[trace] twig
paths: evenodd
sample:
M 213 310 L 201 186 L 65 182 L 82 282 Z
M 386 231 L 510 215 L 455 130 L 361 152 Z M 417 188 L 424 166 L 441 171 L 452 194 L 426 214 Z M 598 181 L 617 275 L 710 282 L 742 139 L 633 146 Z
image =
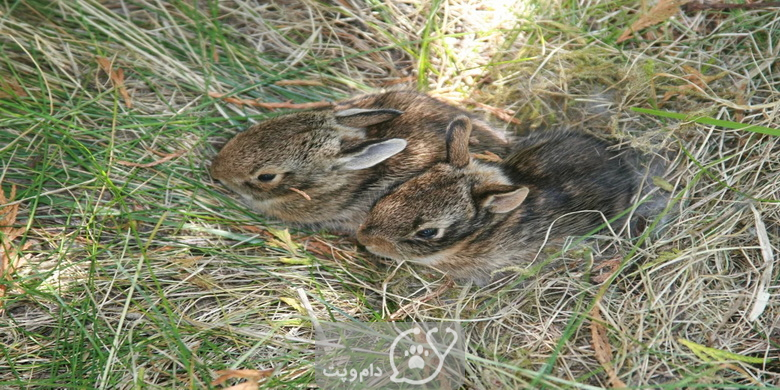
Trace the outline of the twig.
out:
M 308 201 L 311 201 L 311 197 L 303 191 L 296 188 L 289 188 L 290 190 L 295 192 L 299 194 L 303 197 Z

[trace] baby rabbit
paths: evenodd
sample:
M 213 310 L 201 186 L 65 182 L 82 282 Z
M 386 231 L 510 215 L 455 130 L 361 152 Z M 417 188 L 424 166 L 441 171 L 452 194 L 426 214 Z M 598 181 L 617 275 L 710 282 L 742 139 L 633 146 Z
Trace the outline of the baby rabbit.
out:
M 568 235 L 582 235 L 604 222 L 599 210 L 608 220 L 629 207 L 637 184 L 637 174 L 617 153 L 607 150 L 608 144 L 588 135 L 561 131 L 543 132 L 523 139 L 507 159 L 499 163 L 471 159 L 467 145 L 471 125 L 468 117 L 458 117 L 449 125 L 447 137 L 447 158 L 379 199 L 357 232 L 357 239 L 372 253 L 400 261 L 406 260 L 430 266 L 458 278 L 473 279 L 479 286 L 490 282 L 492 271 L 511 266 L 527 266 L 532 262 L 549 234 L 549 240 L 557 241 Z
M 364 219 L 371 205 L 388 190 L 445 158 L 446 125 L 457 115 L 466 115 L 465 111 L 420 93 L 396 91 L 372 95 L 367 95 L 336 103 L 335 108 L 287 114 L 261 122 L 238 134 L 225 145 L 212 162 L 210 170 L 212 177 L 243 197 L 250 206 L 264 215 L 309 228 L 325 228 L 352 234 Z M 474 122 L 474 138 L 471 142 L 477 151 L 489 151 L 505 156 L 511 144 L 486 122 L 470 117 Z M 467 139 L 462 142 L 465 149 L 469 143 Z

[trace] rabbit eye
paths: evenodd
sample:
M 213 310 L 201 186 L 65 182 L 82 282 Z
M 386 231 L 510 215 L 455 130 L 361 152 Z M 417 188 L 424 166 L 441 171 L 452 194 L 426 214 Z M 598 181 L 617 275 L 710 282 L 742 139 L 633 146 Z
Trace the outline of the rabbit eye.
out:
M 261 174 L 257 176 L 257 180 L 261 182 L 270 182 L 274 180 L 277 176 L 276 174 Z
M 422 239 L 428 240 L 437 237 L 439 233 L 439 229 L 435 228 L 427 228 L 417 231 L 415 234 L 416 237 Z

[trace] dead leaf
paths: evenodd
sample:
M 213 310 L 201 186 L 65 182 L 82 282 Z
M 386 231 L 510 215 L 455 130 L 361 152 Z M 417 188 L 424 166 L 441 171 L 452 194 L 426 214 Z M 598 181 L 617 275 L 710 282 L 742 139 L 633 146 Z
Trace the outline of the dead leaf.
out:
M 320 241 L 315 238 L 306 240 L 306 245 L 305 249 L 309 252 L 320 256 L 329 257 L 335 257 L 334 252 L 339 250 L 331 245 L 324 243 Z
M 0 279 L 11 281 L 14 272 L 20 268 L 25 264 L 27 256 L 19 256 L 19 252 L 27 250 L 31 244 L 30 242 L 25 243 L 21 248 L 17 248 L 13 241 L 25 233 L 26 228 L 12 228 L 15 223 L 20 204 L 16 203 L 0 208 Z M 10 195 L 7 199 L 4 190 L 0 189 L 0 204 L 7 204 L 12 202 L 16 195 L 16 186 L 12 184 Z M 6 293 L 8 284 L 0 284 L 0 298 L 4 297 Z M 4 310 L 0 304 L 0 316 Z
M 24 229 L 20 228 L 14 230 L 11 226 L 16 222 L 16 218 L 20 206 L 19 202 L 0 209 L 0 231 L 3 235 L 2 239 L 9 241 L 14 239 L 23 233 Z M 16 193 L 16 186 L 12 184 L 11 188 L 10 197 L 6 198 L 4 190 L 0 190 L 0 204 L 4 204 L 11 203 L 15 197 Z
M 311 197 L 303 191 L 296 188 L 292 188 L 291 186 L 290 190 L 299 194 L 308 201 L 311 201 Z
M 610 277 L 617 271 L 620 266 L 621 262 L 620 260 L 608 260 L 599 264 L 593 268 L 593 271 L 598 271 L 604 268 L 609 267 L 609 271 L 601 273 L 592 277 L 592 281 L 595 283 L 602 283 Z
M 255 107 L 259 107 L 271 110 L 283 108 L 290 109 L 313 109 L 318 108 L 331 107 L 332 103 L 324 101 L 305 103 L 279 102 L 264 103 L 254 99 L 241 99 L 232 97 L 228 97 L 224 94 L 213 92 L 208 92 L 209 97 L 220 99 L 227 103 L 235 104 L 241 106 L 246 105 Z
M 612 353 L 606 329 L 603 323 L 603 318 L 597 305 L 590 313 L 592 318 L 590 324 L 592 340 L 592 345 L 594 349 L 596 359 L 602 366 L 609 377 L 609 382 L 612 388 L 627 388 L 626 384 L 618 378 L 616 371 L 612 364 Z
M 237 228 L 256 234 L 263 234 L 267 236 L 271 236 L 271 234 L 265 230 L 256 226 L 248 225 L 241 225 Z
M 17 80 L 3 78 L 0 82 L 0 98 L 28 97 L 28 95 L 24 89 L 15 81 Z M 4 92 L 9 90 L 14 93 Z
M 173 159 L 181 156 L 186 153 L 186 150 L 182 150 L 169 154 L 162 154 L 164 157 L 153 162 L 149 163 L 137 163 L 120 160 L 116 160 L 116 163 L 121 165 L 133 167 L 148 168 L 158 165 Z M 153 152 L 156 154 L 161 155 L 159 152 Z
M 660 23 L 668 19 L 676 14 L 680 11 L 680 7 L 692 1 L 693 0 L 660 0 L 659 3 L 642 16 L 623 32 L 616 42 L 620 43 L 632 37 L 634 33 L 646 28 Z
M 219 377 L 210 384 L 214 386 L 220 385 L 230 379 L 245 379 L 248 381 L 223 389 L 224 390 L 255 390 L 259 388 L 259 382 L 263 379 L 270 377 L 273 373 L 274 369 L 261 370 L 241 369 L 236 370 L 220 370 L 216 372 Z
M 116 88 L 123 99 L 127 108 L 132 108 L 132 101 L 125 85 L 124 71 L 120 68 L 113 70 L 111 61 L 104 57 L 96 57 L 96 59 L 101 68 L 109 77 L 114 87 Z

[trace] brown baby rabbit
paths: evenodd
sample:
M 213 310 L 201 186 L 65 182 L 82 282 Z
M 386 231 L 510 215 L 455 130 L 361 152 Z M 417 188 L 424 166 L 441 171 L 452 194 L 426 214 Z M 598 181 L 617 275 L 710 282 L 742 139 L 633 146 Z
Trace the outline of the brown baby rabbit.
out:
M 460 117 L 449 124 L 446 161 L 409 180 L 376 202 L 357 234 L 358 239 L 370 252 L 397 260 L 406 260 L 430 266 L 458 278 L 469 278 L 481 286 L 490 281 L 492 272 L 510 266 L 528 266 L 546 241 L 557 241 L 569 235 L 583 235 L 604 222 L 601 212 L 608 220 L 630 207 L 638 175 L 624 159 L 608 149 L 606 143 L 587 135 L 562 131 L 543 132 L 523 139 L 507 159 L 499 163 L 475 160 L 470 157 L 467 142 L 472 127 L 468 118 Z
M 423 94 L 397 91 L 360 97 L 336 103 L 335 108 L 287 114 L 261 122 L 238 134 L 225 145 L 213 161 L 210 170 L 212 177 L 243 197 L 250 206 L 264 215 L 309 228 L 325 228 L 352 234 L 364 219 L 371 205 L 388 190 L 445 158 L 445 140 L 447 124 L 458 115 L 464 115 L 465 111 Z M 510 146 L 505 138 L 485 122 L 472 118 L 475 124 L 472 143 L 476 151 L 489 151 L 505 156 Z

